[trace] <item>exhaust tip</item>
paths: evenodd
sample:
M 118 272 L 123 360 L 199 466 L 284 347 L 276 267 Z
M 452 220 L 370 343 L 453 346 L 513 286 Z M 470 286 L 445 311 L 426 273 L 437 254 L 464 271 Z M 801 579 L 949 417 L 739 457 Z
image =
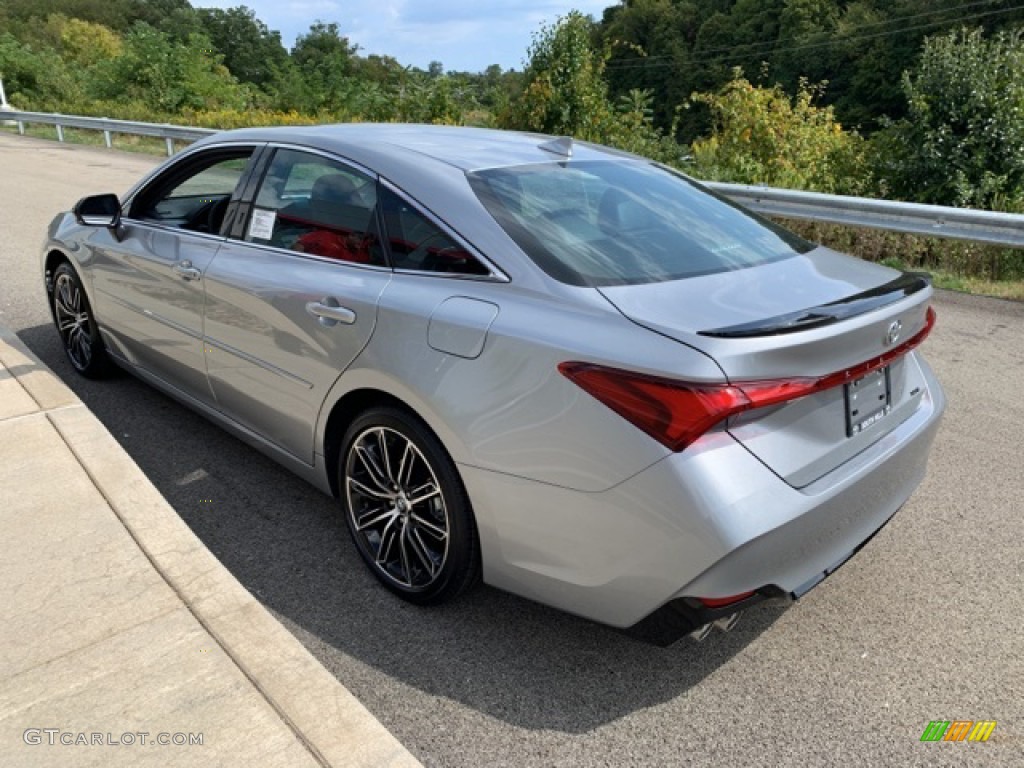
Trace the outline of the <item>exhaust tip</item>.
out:
M 714 625 L 720 630 L 724 632 L 730 632 L 738 624 L 740 617 L 740 613 L 738 612 L 718 619 L 714 621 Z
M 702 642 L 711 632 L 713 627 L 713 623 L 707 623 L 690 633 L 690 637 L 696 642 Z

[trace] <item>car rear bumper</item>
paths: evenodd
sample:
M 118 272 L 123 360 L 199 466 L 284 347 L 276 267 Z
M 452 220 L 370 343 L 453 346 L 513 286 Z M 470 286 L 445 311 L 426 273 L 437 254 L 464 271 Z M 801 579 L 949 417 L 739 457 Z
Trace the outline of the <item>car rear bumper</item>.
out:
M 669 603 L 686 598 L 722 598 L 760 589 L 765 594 L 799 596 L 846 560 L 893 516 L 923 479 L 931 445 L 945 407 L 943 391 L 925 363 L 913 354 L 907 361 L 920 367 L 928 386 L 915 413 L 873 445 L 802 490 L 789 486 L 725 432 L 710 433 L 682 453 L 674 454 L 603 493 L 585 493 L 467 466 L 460 467 L 476 512 L 481 541 L 485 582 L 585 617 L 618 627 L 630 627 Z

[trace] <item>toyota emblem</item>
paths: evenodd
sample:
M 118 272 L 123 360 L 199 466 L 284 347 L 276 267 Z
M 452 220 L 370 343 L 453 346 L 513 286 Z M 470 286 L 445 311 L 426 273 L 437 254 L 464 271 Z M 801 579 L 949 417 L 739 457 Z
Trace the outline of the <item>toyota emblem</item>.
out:
M 891 346 L 897 342 L 900 337 L 902 328 L 902 324 L 900 320 L 894 320 L 889 326 L 885 338 L 885 346 Z

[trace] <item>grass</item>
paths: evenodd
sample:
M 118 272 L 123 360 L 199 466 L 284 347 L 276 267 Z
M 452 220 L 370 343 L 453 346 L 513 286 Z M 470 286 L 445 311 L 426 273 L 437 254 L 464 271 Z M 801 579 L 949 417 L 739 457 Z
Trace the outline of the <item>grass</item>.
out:
M 166 156 L 166 144 L 163 138 L 113 133 L 111 135 L 113 148 L 123 151 L 162 156 Z M 64 128 L 64 143 L 101 147 L 105 146 L 103 131 L 71 128 Z M 41 124 L 25 123 L 25 136 L 57 141 L 57 134 L 55 126 Z M 0 129 L 7 133 L 18 134 L 17 125 L 3 125 Z M 180 151 L 188 143 L 174 141 L 175 152 Z
M 971 294 L 1020 301 L 1024 301 L 1024 280 L 993 280 L 977 277 L 964 276 L 939 268 L 933 268 L 927 271 L 932 275 L 934 287 Z M 888 266 L 903 270 L 914 270 L 914 266 L 908 264 L 897 258 L 888 258 L 881 261 Z

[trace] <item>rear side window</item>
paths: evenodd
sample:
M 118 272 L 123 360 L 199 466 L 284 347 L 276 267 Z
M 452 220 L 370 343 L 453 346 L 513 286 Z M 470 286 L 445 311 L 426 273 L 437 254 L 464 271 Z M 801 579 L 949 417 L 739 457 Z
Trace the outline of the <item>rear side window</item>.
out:
M 814 245 L 706 190 L 682 176 L 643 162 L 597 162 L 557 163 L 489 169 L 468 174 L 474 191 L 497 222 L 540 267 L 557 279 L 573 284 L 595 286 L 658 282 L 756 266 L 809 251 Z
M 489 269 L 478 261 L 465 247 L 456 241 L 425 215 L 386 187 L 382 187 L 380 192 L 381 208 L 391 256 L 392 266 L 396 269 L 427 272 L 470 275 L 490 275 Z

